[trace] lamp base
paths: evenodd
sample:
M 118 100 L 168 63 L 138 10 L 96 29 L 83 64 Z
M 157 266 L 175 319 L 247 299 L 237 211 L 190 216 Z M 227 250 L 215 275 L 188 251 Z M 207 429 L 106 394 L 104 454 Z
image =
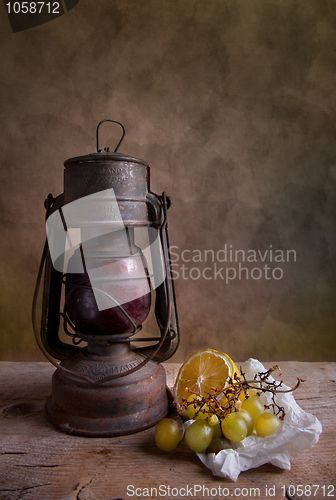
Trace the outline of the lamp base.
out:
M 166 377 L 164 367 L 150 361 L 135 372 L 95 385 L 61 370 L 57 368 L 52 379 L 52 392 L 46 403 L 47 414 L 50 421 L 57 427 L 65 432 L 88 437 L 110 437 L 129 434 L 143 430 L 156 424 L 168 414 L 168 391 L 166 385 Z M 112 374 L 126 372 L 143 361 L 143 357 L 133 352 L 127 344 L 110 344 L 102 343 L 90 343 L 73 356 L 62 361 L 61 365 L 73 372 L 83 374 L 95 382 Z

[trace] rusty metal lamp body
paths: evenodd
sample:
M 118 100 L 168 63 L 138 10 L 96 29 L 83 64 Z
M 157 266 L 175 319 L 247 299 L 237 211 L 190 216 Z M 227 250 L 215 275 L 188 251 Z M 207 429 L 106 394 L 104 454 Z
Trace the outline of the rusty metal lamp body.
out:
M 56 198 L 49 195 L 45 203 L 47 221 L 58 214 L 62 225 L 56 229 L 57 237 L 65 249 L 70 231 L 75 228 L 80 232 L 82 242 L 75 248 L 67 264 L 63 262 L 66 251 L 60 254 L 57 265 L 53 262 L 50 238 L 45 244 L 33 302 L 33 327 L 39 346 L 49 360 L 57 367 L 52 380 L 52 392 L 46 404 L 47 415 L 52 423 L 65 432 L 92 437 L 105 437 L 133 433 L 154 425 L 167 414 L 169 394 L 166 387 L 165 369 L 159 363 L 168 359 L 173 355 L 180 343 L 174 291 L 170 270 L 169 244 L 167 229 L 167 211 L 171 202 L 164 192 L 161 197 L 150 191 L 150 169 L 145 161 L 116 152 L 124 136 L 124 127 L 116 121 L 123 129 L 123 136 L 114 152 L 99 150 L 98 129 L 103 122 L 112 120 L 104 120 L 97 126 L 97 153 L 70 159 L 64 162 L 64 193 Z M 160 333 L 159 337 L 135 338 L 151 309 L 151 288 L 155 288 L 155 314 Z M 135 241 L 139 231 L 147 231 L 153 257 L 163 279 L 157 280 L 150 272 L 144 254 Z M 41 328 L 38 332 L 35 310 L 44 268 L 44 277 Z M 60 341 L 59 329 L 62 322 L 66 333 L 72 337 L 73 345 Z M 156 341 L 155 345 L 133 348 L 135 342 Z M 101 308 L 97 304 L 98 295 L 108 304 Z M 78 207 L 65 217 L 66 209 L 72 206 Z M 82 211 L 81 200 L 89 200 Z M 76 344 L 84 341 L 88 344 L 84 348 Z M 91 269 L 95 270 L 95 280 L 90 273 Z M 67 272 L 59 270 L 67 265 Z

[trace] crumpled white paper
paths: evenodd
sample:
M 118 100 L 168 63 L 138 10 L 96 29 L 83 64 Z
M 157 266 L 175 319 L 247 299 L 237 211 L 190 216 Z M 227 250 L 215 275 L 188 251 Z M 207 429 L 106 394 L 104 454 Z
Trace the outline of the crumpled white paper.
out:
M 285 408 L 286 415 L 282 426 L 273 435 L 262 438 L 254 434 L 237 443 L 232 443 L 232 447 L 222 450 L 218 453 L 197 453 L 198 456 L 205 466 L 212 470 L 213 474 L 220 477 L 228 477 L 233 481 L 237 481 L 239 474 L 243 471 L 269 463 L 283 469 L 290 470 L 291 460 L 306 450 L 313 448 L 318 441 L 322 430 L 322 426 L 318 419 L 311 414 L 304 411 L 296 402 L 292 392 L 276 395 L 276 402 Z M 265 367 L 256 359 L 251 358 L 241 365 L 247 380 L 253 379 L 255 374 L 266 371 Z M 263 393 L 260 398 L 265 405 L 272 402 L 270 394 Z M 284 384 L 280 389 L 289 389 Z M 275 380 L 270 375 L 269 380 Z

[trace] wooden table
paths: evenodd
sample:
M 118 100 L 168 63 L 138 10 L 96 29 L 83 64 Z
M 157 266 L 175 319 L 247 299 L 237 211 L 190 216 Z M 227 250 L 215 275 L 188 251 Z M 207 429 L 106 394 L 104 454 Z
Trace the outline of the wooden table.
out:
M 335 428 L 336 410 L 336 363 L 305 363 L 287 362 L 279 363 L 286 385 L 295 384 L 296 377 L 303 376 L 308 379 L 294 395 L 300 406 L 317 417 L 323 425 L 323 432 L 317 445 L 293 461 L 291 471 L 281 470 L 269 464 L 241 473 L 236 483 L 213 476 L 211 471 L 204 466 L 193 452 L 182 442 L 175 451 L 168 453 L 160 452 L 154 442 L 154 428 L 135 434 L 123 437 L 94 439 L 67 435 L 54 428 L 48 421 L 45 414 L 44 403 L 50 392 L 51 378 L 54 368 L 48 363 L 30 363 L 0 362 L 1 415 L 0 420 L 0 498 L 9 500 L 22 498 L 26 500 L 103 500 L 151 498 L 157 499 L 188 498 L 235 498 L 287 500 L 291 499 L 320 500 L 336 498 L 336 432 Z M 168 385 L 172 386 L 178 368 L 177 364 L 165 363 Z M 300 485 L 317 485 L 319 488 L 306 489 L 306 494 L 300 495 Z M 264 363 L 267 368 L 274 363 Z

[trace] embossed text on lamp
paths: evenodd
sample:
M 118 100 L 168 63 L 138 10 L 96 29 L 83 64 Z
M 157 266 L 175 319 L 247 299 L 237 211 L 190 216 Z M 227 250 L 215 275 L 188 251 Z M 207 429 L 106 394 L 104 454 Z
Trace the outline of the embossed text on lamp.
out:
M 169 399 L 164 368 L 159 363 L 168 359 L 175 353 L 179 343 L 179 332 L 173 283 L 171 276 L 167 222 L 167 211 L 172 201 L 163 193 L 160 197 L 150 190 L 150 170 L 146 161 L 116 152 L 125 134 L 124 125 L 113 120 L 103 120 L 97 126 L 97 153 L 67 159 L 64 164 L 64 192 L 55 199 L 50 193 L 45 202 L 47 235 L 37 279 L 33 303 L 33 325 L 36 339 L 43 353 L 56 367 L 52 380 L 52 392 L 46 403 L 47 416 L 52 423 L 65 432 L 92 437 L 105 437 L 133 433 L 154 425 L 167 414 Z M 106 121 L 116 123 L 122 127 L 122 136 L 114 152 L 99 149 L 99 126 Z M 155 315 L 160 335 L 156 337 L 140 337 L 136 335 L 140 330 L 151 309 L 151 299 L 155 292 Z M 37 323 L 37 307 L 40 285 L 44 274 L 41 312 L 41 328 Z M 72 341 L 72 345 L 61 340 L 61 326 Z M 146 346 L 134 348 L 135 342 L 146 342 Z M 77 345 L 86 342 L 84 348 Z

